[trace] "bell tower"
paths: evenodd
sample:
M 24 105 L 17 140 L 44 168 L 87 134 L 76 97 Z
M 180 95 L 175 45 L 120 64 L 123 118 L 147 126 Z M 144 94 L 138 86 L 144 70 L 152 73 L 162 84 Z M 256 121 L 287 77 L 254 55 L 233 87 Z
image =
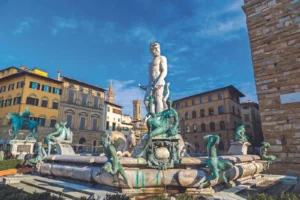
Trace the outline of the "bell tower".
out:
M 112 81 L 111 80 L 110 84 L 107 96 L 106 101 L 111 102 L 109 103 L 114 103 L 114 94 L 112 85 Z
M 142 118 L 142 102 L 139 100 L 134 100 L 133 103 L 133 121 L 141 120 Z

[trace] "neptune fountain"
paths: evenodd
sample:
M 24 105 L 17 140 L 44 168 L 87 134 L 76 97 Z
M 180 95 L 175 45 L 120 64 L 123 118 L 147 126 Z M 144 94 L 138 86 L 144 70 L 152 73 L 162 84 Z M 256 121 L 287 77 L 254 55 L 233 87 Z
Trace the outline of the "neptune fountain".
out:
M 210 135 L 203 137 L 207 142 L 207 148 L 208 156 L 198 157 L 189 157 L 185 156 L 181 153 L 185 147 L 184 142 L 181 136 L 178 132 L 178 114 L 172 107 L 169 88 L 170 84 L 165 81 L 167 74 L 167 59 L 160 54 L 160 44 L 156 42 L 150 45 L 150 50 L 154 59 L 149 64 L 149 83 L 145 86 L 138 85 L 146 92 L 144 100 L 147 111 L 146 121 L 148 130 L 140 141 L 141 145 L 137 145 L 130 157 L 119 157 L 115 148 L 111 143 L 108 135 L 101 139 L 105 151 L 105 155 L 97 156 L 57 155 L 49 155 L 45 157 L 38 167 L 40 174 L 44 176 L 48 175 L 58 177 L 62 177 L 84 182 L 95 183 L 120 189 L 125 193 L 134 195 L 147 194 L 151 194 L 165 191 L 178 193 L 183 191 L 188 193 L 199 194 L 216 191 L 219 186 L 229 184 L 238 179 L 249 177 L 251 178 L 256 176 L 264 170 L 269 160 L 275 160 L 266 156 L 266 150 L 262 151 L 264 160 L 256 155 L 248 155 L 244 153 L 233 154 L 225 156 L 217 156 L 216 147 L 220 138 L 216 135 Z M 243 134 L 242 129 L 238 129 L 239 131 L 237 135 L 241 137 L 241 143 L 246 143 L 247 139 Z

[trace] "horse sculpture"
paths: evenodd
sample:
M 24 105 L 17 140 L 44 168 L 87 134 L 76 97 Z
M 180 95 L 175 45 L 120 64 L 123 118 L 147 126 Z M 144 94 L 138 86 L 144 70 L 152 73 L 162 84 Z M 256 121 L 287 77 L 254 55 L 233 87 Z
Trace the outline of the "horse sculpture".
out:
M 25 140 L 35 140 L 38 134 L 38 122 L 31 120 L 29 120 L 29 117 L 30 113 L 27 107 L 24 113 L 19 115 L 19 114 L 15 112 L 9 113 L 6 116 L 6 117 L 11 124 L 12 125 L 13 135 L 9 132 L 11 136 L 15 137 L 14 138 L 14 140 L 17 140 L 18 136 L 18 132 L 20 129 L 29 130 L 29 134 L 26 138 Z

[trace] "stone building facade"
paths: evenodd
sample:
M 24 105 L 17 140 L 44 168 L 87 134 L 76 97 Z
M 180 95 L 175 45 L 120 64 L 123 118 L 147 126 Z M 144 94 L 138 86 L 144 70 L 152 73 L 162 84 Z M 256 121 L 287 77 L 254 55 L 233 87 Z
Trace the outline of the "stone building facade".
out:
M 260 147 L 262 142 L 263 142 L 263 137 L 261 121 L 260 117 L 259 106 L 258 104 L 254 102 L 249 100 L 249 101 L 241 103 L 241 112 L 244 125 L 245 123 L 245 128 L 247 136 L 249 137 L 249 140 L 252 145 L 252 147 Z
M 73 143 L 72 145 L 76 153 L 77 152 L 95 153 L 99 150 L 96 148 L 100 147 L 100 137 L 104 134 L 105 128 L 104 121 L 105 117 L 104 102 L 104 94 L 106 90 L 98 86 L 96 86 L 77 80 L 64 76 L 60 76 L 60 72 L 57 78 L 63 82 L 63 90 L 61 98 L 60 115 L 60 122 L 67 122 L 67 126 L 73 131 Z
M 142 118 L 142 102 L 139 100 L 134 100 L 133 103 L 133 121 L 135 121 L 142 120 L 143 116 Z
M 300 0 L 244 0 L 244 4 L 243 9 L 246 15 L 249 38 L 250 42 L 256 87 L 260 109 L 264 139 L 271 144 L 269 153 L 278 157 L 277 162 L 271 166 L 271 172 L 300 175 L 300 73 Z
M 186 97 L 174 101 L 173 104 L 178 113 L 180 122 L 179 127 L 179 133 L 183 135 L 184 140 L 190 144 L 187 150 L 191 152 L 201 153 L 206 151 L 203 136 L 210 134 L 221 136 L 221 141 L 219 147 L 219 151 L 228 151 L 230 140 L 234 140 L 235 132 L 238 125 L 242 123 L 240 100 L 244 95 L 233 86 L 228 86 L 226 87 Z M 194 146 L 194 149 L 190 148 Z

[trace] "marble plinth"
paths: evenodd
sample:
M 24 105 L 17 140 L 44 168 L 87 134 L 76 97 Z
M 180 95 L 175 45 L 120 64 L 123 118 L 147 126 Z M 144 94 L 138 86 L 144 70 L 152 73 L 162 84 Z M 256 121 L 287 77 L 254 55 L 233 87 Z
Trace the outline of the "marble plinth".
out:
M 247 155 L 248 147 L 248 146 L 252 145 L 248 142 L 232 142 L 230 148 L 228 152 L 229 155 Z
M 57 154 L 62 155 L 75 155 L 75 153 L 73 149 L 69 143 L 59 142 L 57 142 L 56 145 Z
M 25 154 L 29 153 L 33 154 L 34 152 L 34 146 L 36 142 L 37 141 L 30 141 L 32 140 L 27 141 L 23 140 L 11 140 L 10 143 L 11 151 L 12 155 L 16 157 L 17 156 L 21 154 L 19 153 L 23 153 Z

